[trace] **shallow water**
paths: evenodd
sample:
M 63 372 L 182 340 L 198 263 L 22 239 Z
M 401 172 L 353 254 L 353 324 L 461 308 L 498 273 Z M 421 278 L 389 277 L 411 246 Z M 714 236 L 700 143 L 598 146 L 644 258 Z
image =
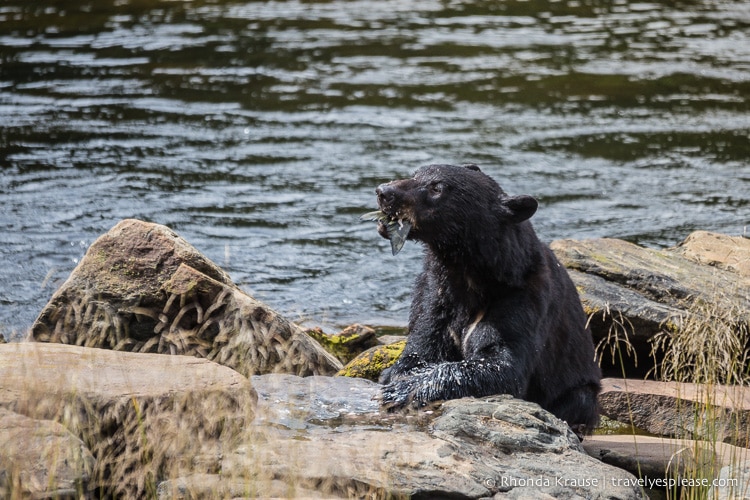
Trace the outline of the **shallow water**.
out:
M 750 3 L 720 1 L 662 2 L 353 0 L 263 2 L 118 0 L 5 0 L 0 6 L 0 230 L 0 334 L 18 339 L 94 239 L 123 218 L 134 217 L 169 225 L 226 270 L 241 287 L 294 320 L 332 330 L 352 322 L 400 325 L 406 322 L 410 289 L 422 252 L 410 241 L 396 258 L 371 223 L 358 222 L 359 214 L 375 209 L 374 188 L 381 182 L 408 175 L 420 164 L 476 162 L 509 192 L 533 194 L 542 202 L 534 224 L 542 239 L 616 237 L 655 247 L 674 245 L 696 228 L 742 235 L 750 221 Z

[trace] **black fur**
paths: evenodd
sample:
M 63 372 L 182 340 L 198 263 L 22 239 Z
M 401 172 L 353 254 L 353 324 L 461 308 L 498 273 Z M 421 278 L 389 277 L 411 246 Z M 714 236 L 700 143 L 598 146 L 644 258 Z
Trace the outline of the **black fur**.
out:
M 411 179 L 398 180 L 380 186 L 376 190 L 381 211 L 394 219 L 409 221 L 413 226 L 408 238 L 425 243 L 424 267 L 414 286 L 409 322 L 409 336 L 405 350 L 399 361 L 381 375 L 383 405 L 392 408 L 438 400 L 505 393 L 538 403 L 579 431 L 592 430 L 598 422 L 597 395 L 600 389 L 600 371 L 595 361 L 592 341 L 577 291 L 567 273 L 549 248 L 540 242 L 528 220 L 537 210 L 537 201 L 529 196 L 508 196 L 497 183 L 474 166 L 429 165 L 419 169 Z M 381 222 L 379 232 L 387 238 L 386 226 Z

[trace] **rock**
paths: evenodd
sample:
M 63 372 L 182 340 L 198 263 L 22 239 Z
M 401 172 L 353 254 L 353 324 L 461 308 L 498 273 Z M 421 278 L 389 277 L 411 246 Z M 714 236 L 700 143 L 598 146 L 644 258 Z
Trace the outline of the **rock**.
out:
M 287 375 L 264 375 L 251 378 L 259 396 L 256 419 L 244 444 L 232 452 L 224 453 L 220 477 L 194 474 L 172 479 L 159 485 L 159 498 L 185 498 L 188 491 L 193 499 L 229 495 L 249 496 L 262 492 L 263 496 L 326 498 L 359 497 L 469 498 L 643 498 L 633 476 L 587 456 L 566 424 L 534 404 L 504 396 L 450 401 L 420 410 L 401 413 L 381 413 L 376 399 L 381 386 L 365 380 L 340 377 L 298 377 Z
M 384 335 L 379 337 L 378 338 L 378 345 L 388 345 L 407 340 L 407 335 Z
M 684 439 L 674 439 L 655 436 L 637 435 L 592 435 L 583 440 L 583 447 L 589 455 L 611 465 L 625 470 L 638 477 L 654 479 L 668 477 L 681 477 L 694 479 L 696 470 L 703 466 L 708 470 L 717 471 L 723 466 L 750 458 L 750 450 L 723 443 L 714 444 L 709 442 Z
M 750 280 L 750 239 L 737 236 L 731 236 L 703 231 L 694 231 L 672 251 L 688 259 L 703 265 L 713 266 L 741 275 L 746 281 Z
M 381 372 L 387 368 L 394 364 L 403 351 L 406 344 L 406 339 L 393 344 L 376 346 L 369 349 L 359 355 L 351 361 L 336 374 L 340 376 L 364 378 L 373 381 L 377 381 Z
M 257 396 L 249 381 L 237 372 L 204 359 L 185 356 L 166 356 L 155 354 L 138 354 L 58 344 L 24 342 L 0 345 L 0 406 L 33 419 L 52 420 L 61 424 L 83 441 L 96 460 L 90 482 L 94 496 L 121 496 L 135 498 L 154 493 L 158 481 L 167 477 L 177 477 L 187 471 L 194 473 L 213 473 L 219 469 L 218 454 L 222 449 L 232 446 L 252 420 Z
M 641 374 L 645 374 L 650 368 L 643 362 L 649 360 L 653 345 L 657 345 L 657 355 L 661 357 L 667 341 L 699 322 L 719 321 L 726 328 L 747 329 L 750 322 L 750 281 L 734 270 L 743 270 L 741 263 L 750 261 L 750 247 L 745 240 L 704 233 L 691 236 L 677 248 L 662 250 L 648 249 L 617 239 L 559 240 L 550 244 L 559 259 L 568 269 L 579 291 L 595 339 L 606 344 L 633 347 L 622 351 L 629 355 L 637 355 L 641 361 Z M 705 248 L 714 240 L 722 243 L 721 251 L 709 252 Z
M 248 481 L 229 479 L 219 474 L 200 474 L 166 481 L 159 484 L 157 491 L 157 499 L 183 499 L 240 498 L 289 499 L 331 499 L 330 495 L 308 488 L 297 485 L 291 485 L 282 481 L 272 479 L 263 483 L 263 490 L 250 490 Z
M 263 416 L 261 421 L 265 424 L 292 429 L 303 429 L 318 425 L 336 425 L 349 419 L 358 422 L 362 422 L 372 418 L 375 423 L 388 419 L 389 414 L 381 414 L 378 396 L 381 385 L 369 381 L 336 377 L 315 376 L 303 378 L 281 374 L 271 374 L 250 378 L 258 394 L 259 413 Z
M 708 497 L 709 500 L 746 500 L 750 499 L 750 461 L 746 460 L 732 465 L 728 465 L 722 468 L 718 477 L 718 484 L 716 488 L 710 490 Z
M 37 420 L 0 408 L 0 489 L 0 498 L 81 498 L 88 488 L 90 476 L 95 466 L 95 461 L 91 453 L 80 439 L 76 437 L 60 424 L 49 420 Z
M 376 333 L 374 329 L 363 325 L 353 324 L 338 333 L 333 335 L 324 333 L 320 328 L 306 330 L 306 333 L 318 342 L 330 353 L 343 363 L 348 363 L 363 351 L 377 345 Z
M 281 371 L 300 375 L 334 374 L 342 365 L 299 328 L 266 306 L 239 290 L 222 270 L 167 227 L 130 219 L 121 222 L 94 242 L 76 268 L 42 311 L 30 330 L 30 340 L 61 343 L 145 353 L 182 354 L 209 358 L 247 375 Z
M 603 379 L 599 401 L 602 414 L 612 419 L 628 423 L 651 434 L 690 439 L 703 439 L 746 446 L 750 445 L 750 437 L 747 432 L 750 421 L 750 387 L 693 384 L 626 379 Z

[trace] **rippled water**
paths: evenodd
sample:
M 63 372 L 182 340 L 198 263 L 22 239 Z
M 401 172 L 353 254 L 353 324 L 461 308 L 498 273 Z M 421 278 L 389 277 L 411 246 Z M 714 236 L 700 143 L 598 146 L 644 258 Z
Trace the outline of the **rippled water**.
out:
M 293 319 L 333 329 L 351 322 L 405 324 L 410 284 L 419 266 L 422 251 L 410 242 L 396 259 L 371 224 L 358 222 L 357 215 L 375 208 L 374 187 L 382 181 L 409 175 L 419 164 L 476 162 L 510 192 L 536 195 L 542 204 L 534 222 L 543 240 L 613 236 L 651 246 L 673 245 L 697 228 L 742 235 L 750 221 L 750 3 L 707 1 L 673 2 L 351 0 L 309 1 L 4 0 L 0 5 L 0 257 L 0 333 L 18 339 L 94 239 L 123 218 L 134 217 L 169 225 L 225 269 L 241 287 Z

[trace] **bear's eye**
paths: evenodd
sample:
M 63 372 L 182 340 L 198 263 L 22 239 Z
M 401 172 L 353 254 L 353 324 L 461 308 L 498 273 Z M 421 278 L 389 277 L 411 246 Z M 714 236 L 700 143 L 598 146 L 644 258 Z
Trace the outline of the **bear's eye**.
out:
M 441 182 L 434 182 L 429 185 L 429 192 L 430 196 L 434 197 L 438 197 L 439 196 L 444 192 L 445 188 L 445 184 Z

